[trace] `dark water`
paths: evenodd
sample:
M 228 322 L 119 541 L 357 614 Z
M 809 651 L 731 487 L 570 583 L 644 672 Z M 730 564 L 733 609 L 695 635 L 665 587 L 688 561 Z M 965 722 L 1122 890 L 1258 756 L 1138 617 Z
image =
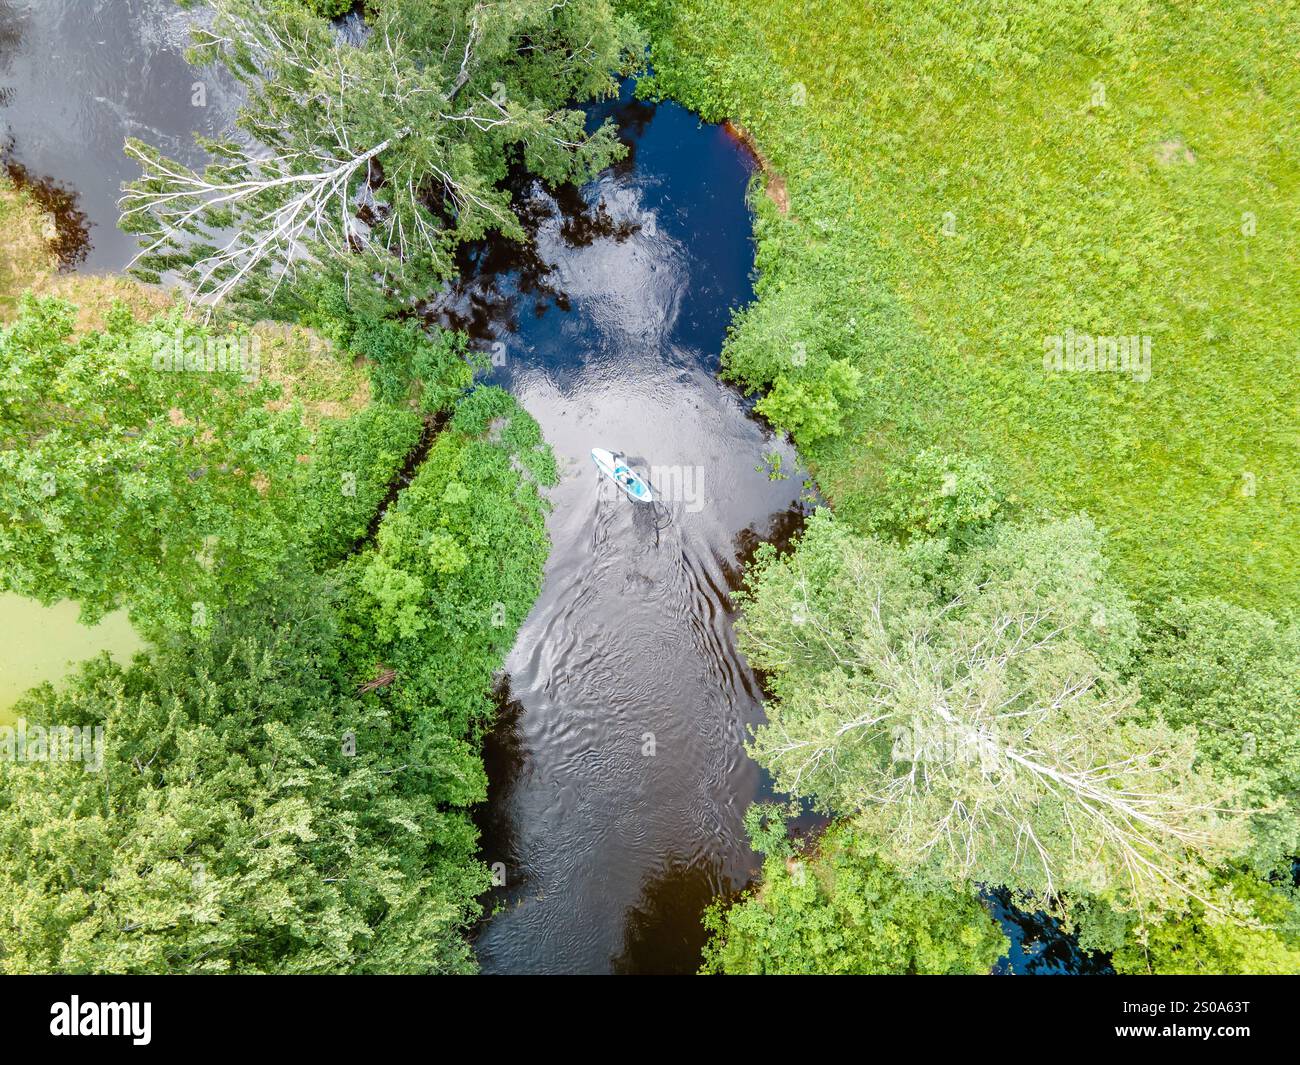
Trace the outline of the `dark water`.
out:
M 218 135 L 230 124 L 239 98 L 227 77 L 189 67 L 182 56 L 196 15 L 182 11 L 172 0 L 0 0 L 0 149 L 7 164 L 19 166 L 29 180 L 77 193 L 77 208 L 88 225 L 89 247 L 65 259 L 94 271 L 120 270 L 136 251 L 135 238 L 116 229 L 120 183 L 138 176 L 138 169 L 123 153 L 123 141 L 130 135 L 162 147 L 169 155 L 193 163 L 201 161 L 192 134 Z
M 753 165 L 741 145 L 677 106 L 637 103 L 625 97 L 595 113 L 614 118 L 631 150 L 628 159 L 584 190 L 548 194 L 525 185 L 535 250 L 499 242 L 473 251 L 441 318 L 465 327 L 503 362 L 492 378 L 512 390 L 539 421 L 564 470 L 549 524 L 553 544 L 543 592 L 508 659 L 502 722 L 488 749 L 491 801 L 482 818 L 485 860 L 504 864 L 505 885 L 489 902 L 498 909 L 476 940 L 485 972 L 691 972 L 699 966 L 700 913 L 714 895 L 743 886 L 758 866 L 740 824 L 746 807 L 763 789 L 759 771 L 742 750 L 747 728 L 762 715 L 757 679 L 733 646 L 729 597 L 745 557 L 762 538 L 787 538 L 802 517 L 795 455 L 754 418 L 738 394 L 717 383 L 718 355 L 732 310 L 751 299 L 751 219 L 744 196 Z M 602 486 L 588 455 L 593 445 L 624 450 L 671 498 L 660 516 Z M 763 456 L 774 449 L 795 477 L 769 481 Z
M 1055 918 L 1042 911 L 1029 912 L 1018 908 L 1009 901 L 1009 892 L 1005 889 L 999 889 L 985 894 L 985 902 L 1010 942 L 1007 954 L 995 966 L 994 973 L 1005 975 L 1114 975 L 1108 954 L 1095 954 L 1083 951 L 1073 937 L 1064 933 Z
M 489 899 L 496 912 L 480 929 L 476 945 L 486 972 L 690 972 L 699 963 L 701 911 L 713 897 L 743 887 L 758 865 L 740 829 L 744 809 L 767 785 L 742 748 L 747 727 L 761 717 L 761 692 L 733 644 L 730 595 L 749 556 L 761 540 L 787 541 L 802 521 L 800 476 L 792 451 L 774 439 L 739 396 L 716 380 L 718 354 L 732 310 L 751 299 L 751 220 L 743 198 L 753 164 L 739 144 L 677 107 L 639 104 L 625 97 L 594 112 L 617 120 L 631 155 L 590 187 L 551 194 L 520 184 L 535 241 L 527 248 L 499 241 L 467 251 L 464 282 L 431 309 L 431 317 L 466 328 L 501 362 L 492 379 L 512 390 L 540 422 L 564 469 L 549 525 L 553 546 L 542 595 L 520 634 L 501 687 L 502 720 L 487 745 L 491 801 L 481 813 L 484 859 L 502 865 L 506 884 Z M 238 93 L 211 72 L 195 73 L 182 60 L 191 16 L 164 0 L 0 0 L 0 139 L 8 165 L 43 188 L 89 236 L 67 261 L 94 270 L 120 269 L 135 251 L 134 238 L 115 229 L 120 183 L 136 175 L 121 149 L 125 136 L 138 136 L 194 162 L 193 131 L 218 135 L 232 120 Z M 1014 943 L 1002 971 L 1076 971 L 1085 967 L 1053 928 L 993 900 Z M 656 480 L 669 502 L 657 515 L 600 485 L 587 455 L 593 445 L 622 449 Z M 792 477 L 772 482 L 759 468 L 775 449 Z

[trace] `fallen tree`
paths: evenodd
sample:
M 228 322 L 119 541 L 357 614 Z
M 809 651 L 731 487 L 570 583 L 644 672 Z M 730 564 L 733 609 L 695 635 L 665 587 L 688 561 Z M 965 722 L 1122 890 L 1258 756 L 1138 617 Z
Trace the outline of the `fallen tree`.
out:
M 125 147 L 144 172 L 121 197 L 122 226 L 145 237 L 132 268 L 149 281 L 172 269 L 188 284 L 193 300 L 217 303 L 239 292 L 266 299 L 305 261 L 335 258 L 397 286 L 446 277 L 456 245 L 495 230 L 522 239 L 509 192 L 498 186 L 514 158 L 547 182 L 586 181 L 623 151 L 609 123 L 588 133 L 583 112 L 565 105 L 615 92 L 617 75 L 635 67 L 643 47 L 634 25 L 614 15 L 607 0 L 532 0 L 510 4 L 393 0 L 384 4 L 363 44 L 350 44 L 320 18 L 262 0 L 216 0 L 212 25 L 199 29 L 189 58 L 197 65 L 224 64 L 249 93 L 231 137 L 201 141 L 211 160 L 202 170 L 191 169 L 135 138 Z

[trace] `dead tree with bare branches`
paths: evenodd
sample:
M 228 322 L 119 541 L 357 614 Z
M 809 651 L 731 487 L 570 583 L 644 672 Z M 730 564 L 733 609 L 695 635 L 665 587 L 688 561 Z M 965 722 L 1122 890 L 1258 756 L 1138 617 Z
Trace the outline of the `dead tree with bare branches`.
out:
M 1195 896 L 1208 904 L 1207 871 L 1242 845 L 1242 819 L 1229 791 L 1195 765 L 1195 736 L 1136 712 L 1139 693 L 1120 678 L 1134 629 L 1131 610 L 1104 574 L 1097 532 L 1085 519 L 1003 529 L 992 542 L 944 565 L 939 581 L 918 576 L 935 568 L 934 556 L 855 535 L 824 514 L 815 519 L 794 557 L 761 559 L 740 628 L 741 646 L 753 664 L 769 672 L 775 696 L 752 750 L 785 789 L 870 826 L 882 841 L 882 851 L 902 869 L 936 881 L 1008 885 L 1043 901 L 1073 894 L 1107 895 L 1132 908 L 1163 907 Z
M 342 40 L 324 20 L 263 0 L 215 0 L 216 16 L 198 32 L 189 57 L 198 65 L 222 62 L 248 90 L 235 132 L 222 140 L 202 140 L 210 161 L 201 171 L 183 165 L 136 139 L 125 150 L 141 165 L 142 177 L 128 186 L 121 201 L 122 227 L 142 234 L 142 246 L 133 266 L 147 280 L 175 270 L 198 302 L 218 303 L 239 291 L 265 300 L 305 262 L 333 259 L 391 284 L 428 282 L 448 275 L 456 245 L 494 231 L 523 236 L 510 196 L 500 183 L 514 158 L 549 182 L 583 181 L 618 157 L 622 149 L 608 124 L 592 133 L 570 101 L 611 93 L 616 75 L 637 62 L 641 48 L 634 28 L 614 15 L 607 0 L 513 3 L 388 0 L 361 46 Z

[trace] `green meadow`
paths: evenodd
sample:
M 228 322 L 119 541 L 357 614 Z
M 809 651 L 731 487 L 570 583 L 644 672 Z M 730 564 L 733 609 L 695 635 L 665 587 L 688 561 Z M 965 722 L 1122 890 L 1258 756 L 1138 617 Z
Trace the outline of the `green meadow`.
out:
M 653 32 L 654 91 L 736 124 L 763 157 L 766 195 L 756 194 L 760 300 L 739 317 L 724 357 L 731 376 L 764 392 L 781 376 L 812 389 L 837 359 L 861 370 L 861 390 L 841 411 L 839 432 L 794 433 L 840 516 L 863 521 L 883 496 L 885 475 L 907 457 L 931 445 L 988 459 L 1016 503 L 1027 511 L 1066 514 L 1085 509 L 1106 531 L 1115 573 L 1148 605 L 1173 594 L 1212 594 L 1266 610 L 1294 603 L 1300 569 L 1300 466 L 1297 455 L 1300 270 L 1297 257 L 1300 12 L 1294 2 L 1246 4 L 1042 3 L 1013 0 L 977 5 L 829 0 L 775 5 L 759 0 L 650 0 L 630 6 Z M 1058 337 L 1075 336 L 1073 361 L 1044 365 Z M 1113 357 L 1108 338 L 1134 338 L 1135 361 Z M 1113 358 L 1091 369 L 1087 342 Z

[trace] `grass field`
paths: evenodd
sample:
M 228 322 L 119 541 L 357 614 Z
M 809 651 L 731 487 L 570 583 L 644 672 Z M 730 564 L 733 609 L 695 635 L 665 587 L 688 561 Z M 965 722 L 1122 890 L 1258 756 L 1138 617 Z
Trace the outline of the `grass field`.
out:
M 803 444 L 823 489 L 850 521 L 865 513 L 891 464 L 929 444 L 988 457 L 1024 507 L 1062 513 L 1086 508 L 1109 532 L 1118 575 L 1148 604 L 1171 593 L 1212 594 L 1275 611 L 1295 604 L 1300 572 L 1300 340 L 1300 256 L 1295 255 L 1300 217 L 1300 7 L 1295 3 L 984 3 L 726 0 L 647 0 L 629 5 L 654 32 L 657 88 L 715 119 L 737 121 L 785 185 L 781 196 L 759 198 L 760 300 L 741 319 L 725 356 L 733 375 L 764 389 L 781 373 L 814 379 L 833 358 L 847 358 L 863 371 L 866 389 L 838 435 Z M 1136 337 L 1135 355 L 1150 347 L 1149 377 L 1140 361 L 1114 372 L 1090 371 L 1082 338 L 1075 370 L 1044 366 L 1045 348 L 1071 332 L 1079 338 Z

